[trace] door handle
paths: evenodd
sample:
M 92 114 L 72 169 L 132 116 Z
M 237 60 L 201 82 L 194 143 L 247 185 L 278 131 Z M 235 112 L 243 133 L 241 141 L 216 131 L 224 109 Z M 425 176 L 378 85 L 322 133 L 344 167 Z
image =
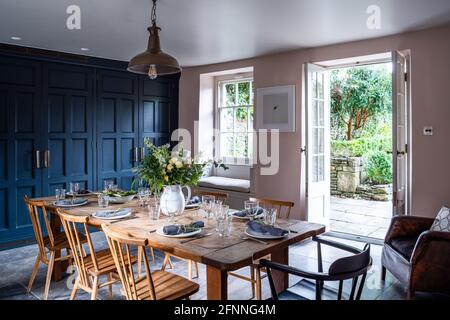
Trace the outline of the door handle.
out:
M 40 154 L 40 150 L 36 150 L 35 153 L 35 165 L 37 169 L 40 169 L 41 167 L 41 161 Z
M 140 150 L 140 161 L 142 161 L 144 159 L 145 155 L 145 147 L 141 147 Z
M 133 162 L 138 162 L 139 160 L 138 161 L 139 157 L 139 148 L 137 147 L 135 147 L 133 151 Z
M 49 168 L 50 164 L 50 152 L 49 150 L 45 150 L 44 155 L 44 168 Z

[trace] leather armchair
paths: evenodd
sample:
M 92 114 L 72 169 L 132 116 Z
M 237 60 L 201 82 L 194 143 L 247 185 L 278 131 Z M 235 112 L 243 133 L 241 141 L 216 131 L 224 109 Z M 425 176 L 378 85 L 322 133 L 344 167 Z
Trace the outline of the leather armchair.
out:
M 406 216 L 397 216 L 392 219 L 391 224 L 386 236 L 384 246 L 382 252 L 382 280 L 385 280 L 386 273 L 386 269 L 390 271 L 401 283 L 407 287 L 408 298 L 413 298 L 415 292 L 417 291 L 450 294 L 450 232 L 429 231 L 434 219 L 430 218 Z

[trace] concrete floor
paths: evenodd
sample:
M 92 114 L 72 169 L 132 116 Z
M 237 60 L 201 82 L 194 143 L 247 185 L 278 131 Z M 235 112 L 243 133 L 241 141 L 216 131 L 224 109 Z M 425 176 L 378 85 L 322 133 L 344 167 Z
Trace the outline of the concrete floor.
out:
M 330 228 L 333 231 L 356 235 L 381 239 L 384 239 L 392 217 L 392 201 L 373 201 L 358 199 L 331 197 Z
M 28 246 L 0 252 L 0 299 L 7 299 L 34 300 L 42 298 L 46 267 L 41 264 L 35 283 L 31 292 L 27 293 L 26 288 L 37 252 L 37 245 Z M 380 264 L 381 246 L 372 245 L 371 253 L 374 263 L 368 274 L 362 298 L 366 300 L 383 299 L 391 300 L 405 299 L 406 295 L 404 288 L 389 273 L 385 282 L 380 281 Z M 317 271 L 317 263 L 316 244 L 308 240 L 290 248 L 290 262 L 292 266 L 312 271 Z M 229 277 L 229 298 L 241 300 L 251 299 L 251 288 L 249 283 L 236 278 Z M 52 283 L 50 287 L 49 299 L 66 300 L 70 297 L 71 283 L 75 277 L 69 275 L 61 281 Z M 312 286 L 300 278 L 291 276 L 290 281 L 290 291 L 299 294 L 308 299 L 314 299 L 314 292 Z M 336 259 L 346 255 L 342 251 L 324 246 L 323 253 L 325 270 Z M 205 267 L 200 264 L 200 277 L 194 280 L 200 284 L 200 291 L 192 297 L 193 300 L 206 299 L 206 282 Z M 174 270 L 167 270 L 187 277 L 187 263 L 174 260 Z M 93 233 L 96 250 L 108 247 L 101 232 Z M 156 261 L 151 263 L 150 268 L 155 269 L 160 268 L 163 258 L 162 252 L 156 251 Z M 263 281 L 263 299 L 270 298 L 269 286 L 266 277 Z M 120 293 L 120 284 L 114 284 L 114 299 L 123 299 Z M 109 299 L 108 290 L 104 288 L 99 291 L 98 299 Z M 363 247 L 363 243 L 340 239 L 334 239 L 358 247 Z M 79 289 L 76 299 L 89 299 L 90 295 Z M 326 293 L 323 299 L 337 299 L 334 294 Z M 350 292 L 350 282 L 344 286 L 344 292 Z M 248 275 L 249 269 L 242 269 L 240 273 Z M 417 295 L 418 299 L 428 299 L 431 297 Z M 332 288 L 336 287 L 336 283 L 327 283 Z

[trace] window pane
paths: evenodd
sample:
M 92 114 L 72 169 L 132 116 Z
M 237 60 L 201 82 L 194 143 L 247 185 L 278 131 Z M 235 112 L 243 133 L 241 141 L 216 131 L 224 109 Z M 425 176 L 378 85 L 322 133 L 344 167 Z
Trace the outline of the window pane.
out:
M 225 105 L 228 106 L 232 106 L 236 105 L 236 85 L 235 83 L 231 83 L 229 84 L 225 84 Z
M 253 107 L 249 107 L 248 110 L 248 122 L 249 120 L 248 130 L 249 132 L 253 132 L 254 118 L 254 109 Z
M 238 83 L 238 105 L 249 105 L 250 103 L 250 82 L 242 82 Z
M 248 135 L 246 134 L 236 134 L 235 139 L 234 156 L 237 157 L 247 157 L 248 153 Z
M 223 133 L 220 136 L 220 153 L 221 158 L 226 157 L 233 157 L 233 147 L 234 143 L 233 138 L 233 134 Z
M 248 118 L 248 108 L 242 107 L 235 109 L 235 126 L 234 131 L 237 132 L 247 132 Z
M 223 132 L 233 132 L 233 109 L 231 108 L 224 108 L 220 110 L 220 131 Z

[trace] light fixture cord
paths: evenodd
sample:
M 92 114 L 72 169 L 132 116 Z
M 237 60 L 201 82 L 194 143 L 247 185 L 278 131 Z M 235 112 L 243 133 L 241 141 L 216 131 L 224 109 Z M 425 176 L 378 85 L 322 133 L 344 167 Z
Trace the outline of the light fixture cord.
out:
M 156 25 L 156 4 L 157 0 L 153 0 L 153 5 L 151 15 L 151 19 L 152 25 Z

